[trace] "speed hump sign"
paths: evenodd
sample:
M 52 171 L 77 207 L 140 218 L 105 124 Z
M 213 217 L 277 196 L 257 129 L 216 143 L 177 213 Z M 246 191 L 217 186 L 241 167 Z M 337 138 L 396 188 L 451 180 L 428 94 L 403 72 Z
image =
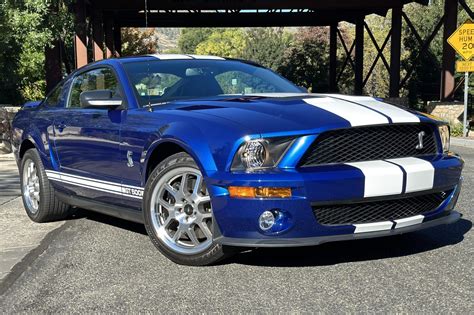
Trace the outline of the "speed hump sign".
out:
M 461 25 L 460 25 L 456 31 L 448 38 L 448 42 L 457 52 L 463 59 L 467 61 L 471 59 L 474 54 L 474 23 L 472 20 L 468 20 Z

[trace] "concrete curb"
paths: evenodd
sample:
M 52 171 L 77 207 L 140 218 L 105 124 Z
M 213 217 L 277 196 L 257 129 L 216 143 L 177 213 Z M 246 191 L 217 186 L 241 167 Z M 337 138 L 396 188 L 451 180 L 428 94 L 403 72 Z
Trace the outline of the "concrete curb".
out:
M 460 146 L 471 148 L 474 148 L 474 139 L 466 138 L 451 138 L 451 145 Z

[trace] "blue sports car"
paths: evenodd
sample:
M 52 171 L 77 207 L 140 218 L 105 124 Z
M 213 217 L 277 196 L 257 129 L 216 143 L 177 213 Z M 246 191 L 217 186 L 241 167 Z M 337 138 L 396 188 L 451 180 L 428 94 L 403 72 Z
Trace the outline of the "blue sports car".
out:
M 449 127 L 440 120 L 372 98 L 340 95 L 310 94 L 269 70 L 252 62 L 208 56 L 182 55 L 154 55 L 106 60 L 85 66 L 65 78 L 43 101 L 27 103 L 13 121 L 13 149 L 20 171 L 23 202 L 29 217 L 38 223 L 67 217 L 77 206 L 144 224 L 152 241 L 165 256 L 179 264 L 196 265 L 212 264 L 242 248 L 315 245 L 325 242 L 394 235 L 454 222 L 461 217 L 454 209 L 461 188 L 463 160 L 449 150 Z

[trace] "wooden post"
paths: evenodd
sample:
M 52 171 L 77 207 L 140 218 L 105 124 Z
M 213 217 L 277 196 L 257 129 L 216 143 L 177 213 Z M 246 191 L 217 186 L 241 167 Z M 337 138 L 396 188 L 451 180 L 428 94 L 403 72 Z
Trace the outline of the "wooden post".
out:
M 357 19 L 356 23 L 355 42 L 355 78 L 354 95 L 363 95 L 363 69 L 364 63 L 363 65 L 364 57 L 364 20 L 365 16 Z
M 108 14 L 107 14 L 105 15 L 104 16 L 104 22 L 105 44 L 105 57 L 108 58 L 112 58 L 114 55 L 114 21 L 112 16 Z
M 337 92 L 337 37 L 337 33 L 338 23 L 334 23 L 330 25 L 330 37 L 329 42 L 330 42 L 329 65 L 329 91 L 332 92 Z
M 61 59 L 61 48 L 59 40 L 54 40 L 53 46 L 46 46 L 45 51 L 45 63 L 46 85 L 46 93 L 48 93 L 62 80 Z
M 447 40 L 456 29 L 457 27 L 457 22 L 458 0 L 445 0 L 445 4 L 444 8 L 445 12 L 445 16 L 443 38 L 443 52 L 442 63 L 441 84 L 440 99 L 443 101 L 452 100 L 454 96 L 455 84 L 454 73 L 455 75 L 455 52 L 453 48 L 447 43 Z
M 115 23 L 114 26 L 114 53 L 115 57 L 120 57 L 122 54 L 121 47 L 122 49 L 121 29 L 121 26 L 117 23 Z
M 92 28 L 93 50 L 92 48 L 93 54 L 93 60 L 96 61 L 102 60 L 104 57 L 104 35 L 102 21 L 102 14 L 96 13 L 94 13 L 92 17 L 93 21 L 92 22 Z
M 80 68 L 88 63 L 87 48 L 87 40 L 86 19 L 86 15 L 85 0 L 77 0 L 74 6 L 75 22 L 75 33 L 74 44 L 75 62 L 76 68 Z
M 399 98 L 400 82 L 400 72 L 401 50 L 401 42 L 402 20 L 402 7 L 393 7 L 392 10 L 392 21 L 391 42 L 390 65 L 390 77 L 389 96 L 395 98 Z

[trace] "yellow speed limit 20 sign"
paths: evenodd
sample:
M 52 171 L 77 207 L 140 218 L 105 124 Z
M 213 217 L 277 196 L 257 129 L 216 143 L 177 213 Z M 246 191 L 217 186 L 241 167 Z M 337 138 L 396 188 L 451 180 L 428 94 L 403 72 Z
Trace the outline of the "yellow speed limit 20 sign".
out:
M 468 20 L 462 24 L 448 39 L 448 43 L 466 60 L 471 59 L 474 54 L 474 23 L 472 20 Z

